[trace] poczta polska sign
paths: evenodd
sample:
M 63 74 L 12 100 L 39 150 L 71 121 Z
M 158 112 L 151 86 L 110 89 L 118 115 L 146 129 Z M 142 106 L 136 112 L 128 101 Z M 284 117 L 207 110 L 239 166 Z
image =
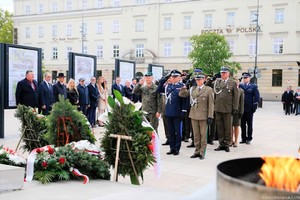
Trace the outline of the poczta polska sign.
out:
M 235 28 L 228 28 L 208 29 L 201 30 L 201 34 L 209 33 L 226 34 L 234 34 L 251 33 L 255 33 L 256 31 L 256 27 L 239 27 Z

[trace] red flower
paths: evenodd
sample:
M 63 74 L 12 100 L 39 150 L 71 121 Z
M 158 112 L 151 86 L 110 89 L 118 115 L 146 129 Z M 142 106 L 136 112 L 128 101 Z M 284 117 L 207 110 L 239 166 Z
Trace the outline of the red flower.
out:
M 41 149 L 39 148 L 37 148 L 36 151 L 36 153 L 39 153 L 37 154 L 41 153 Z
M 48 148 L 48 152 L 50 155 L 54 153 L 54 149 L 50 147 Z
M 64 157 L 60 157 L 58 162 L 61 164 L 64 164 L 66 160 L 65 159 Z
M 41 165 L 43 168 L 47 168 L 48 167 L 48 163 L 45 161 L 44 160 L 41 164 Z
M 149 146 L 148 147 L 151 152 L 155 151 L 154 150 L 154 147 L 152 143 L 147 145 Z

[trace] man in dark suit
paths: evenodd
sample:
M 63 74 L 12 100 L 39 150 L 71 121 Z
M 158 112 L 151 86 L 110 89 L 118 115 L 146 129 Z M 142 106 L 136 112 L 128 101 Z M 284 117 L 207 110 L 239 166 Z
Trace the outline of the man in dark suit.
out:
M 43 115 L 49 115 L 52 108 L 52 104 L 54 103 L 53 91 L 53 87 L 51 83 L 52 76 L 50 72 L 46 72 L 44 75 L 44 80 L 39 86 L 38 92 L 39 96 L 39 114 L 41 111 Z
M 64 73 L 59 73 L 58 77 L 58 81 L 57 82 L 53 87 L 54 102 L 58 102 L 59 100 L 59 95 L 62 95 L 66 101 L 67 97 L 67 90 L 64 82 L 65 80 L 65 78 Z
M 250 79 L 251 75 L 249 73 L 245 72 L 243 74 L 242 72 L 243 79 L 243 83 L 240 84 L 240 88 L 243 89 L 244 93 L 244 113 L 241 119 L 241 129 L 242 135 L 241 133 L 242 139 L 241 144 L 245 143 L 249 145 L 252 139 L 253 125 L 253 115 L 258 107 L 258 104 L 260 96 L 257 85 L 255 84 L 250 83 Z
M 34 79 L 34 74 L 32 70 L 27 70 L 26 73 L 26 78 L 18 82 L 15 95 L 16 97 L 16 105 L 21 104 L 26 106 L 30 106 L 34 108 L 38 107 L 38 87 L 37 83 Z
M 168 128 L 169 132 L 169 137 L 170 151 L 166 155 L 179 155 L 179 153 L 181 146 L 182 135 L 180 126 L 182 125 L 181 118 L 186 110 L 186 98 L 179 97 L 179 90 L 185 85 L 180 82 L 181 77 L 181 73 L 177 70 L 172 70 L 169 74 L 161 79 L 157 88 L 157 93 L 165 93 L 166 98 L 165 107 L 165 115 L 167 119 Z M 165 82 L 171 77 L 171 83 L 166 85 L 165 86 Z
M 123 96 L 125 96 L 125 91 L 124 87 L 121 83 L 121 79 L 120 77 L 116 77 L 115 82 L 116 83 L 112 85 L 112 94 L 114 99 L 115 97 L 113 90 L 114 92 L 114 90 L 118 90 L 121 94 Z
M 87 111 L 88 117 L 88 119 L 92 127 L 95 127 L 96 125 L 96 109 L 98 106 L 98 102 L 100 98 L 100 94 L 97 86 L 96 85 L 96 78 L 92 76 L 90 84 L 87 86 L 88 88 L 89 93 L 90 105 Z
M 86 116 L 87 116 L 87 110 L 89 106 L 90 102 L 89 97 L 89 92 L 87 86 L 85 84 L 85 80 L 84 78 L 80 78 L 79 80 L 79 84 L 78 84 L 77 88 L 79 95 L 79 110 L 83 112 L 82 113 Z
M 292 89 L 291 91 L 291 86 L 288 86 L 285 92 L 283 93 L 282 98 L 282 102 L 285 106 L 285 115 L 290 115 L 290 114 L 292 111 L 292 105 L 294 101 L 294 95 Z

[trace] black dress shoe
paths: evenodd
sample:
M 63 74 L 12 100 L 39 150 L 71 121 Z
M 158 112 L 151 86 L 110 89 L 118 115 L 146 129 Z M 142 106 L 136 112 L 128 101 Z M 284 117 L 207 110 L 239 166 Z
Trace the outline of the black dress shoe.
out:
M 191 158 L 196 158 L 202 156 L 199 154 L 193 154 L 193 155 L 189 157 Z
M 199 159 L 202 160 L 205 158 L 204 156 L 200 155 Z
M 169 141 L 167 140 L 166 142 L 161 145 L 165 145 L 163 146 L 168 145 L 169 145 Z
M 174 156 L 179 155 L 179 151 L 175 150 L 173 154 Z
M 191 148 L 195 147 L 194 143 L 191 143 L 191 144 L 187 146 L 187 148 Z
M 224 148 L 223 147 L 219 147 L 213 150 L 218 151 L 224 150 Z
M 249 139 L 248 141 L 247 139 L 246 144 L 249 145 L 250 143 Z
M 213 145 L 215 143 L 213 141 L 209 141 L 208 144 Z
M 189 142 L 189 140 L 190 139 L 186 138 L 185 137 L 184 142 Z
M 243 140 L 238 143 L 243 144 L 247 142 L 245 141 L 243 141 Z
M 173 150 L 171 150 L 165 154 L 170 155 L 174 154 L 175 151 Z
M 231 152 L 230 151 L 229 147 L 225 147 L 225 151 L 227 152 Z

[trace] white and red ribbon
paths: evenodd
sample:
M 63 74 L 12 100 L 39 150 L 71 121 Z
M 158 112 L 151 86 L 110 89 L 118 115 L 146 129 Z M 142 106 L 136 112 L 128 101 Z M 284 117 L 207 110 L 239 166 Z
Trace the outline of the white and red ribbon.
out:
M 84 184 L 85 184 L 89 182 L 89 177 L 88 176 L 81 173 L 78 169 L 74 168 L 71 167 L 70 170 L 75 176 L 83 177 L 84 179 L 83 185 Z

